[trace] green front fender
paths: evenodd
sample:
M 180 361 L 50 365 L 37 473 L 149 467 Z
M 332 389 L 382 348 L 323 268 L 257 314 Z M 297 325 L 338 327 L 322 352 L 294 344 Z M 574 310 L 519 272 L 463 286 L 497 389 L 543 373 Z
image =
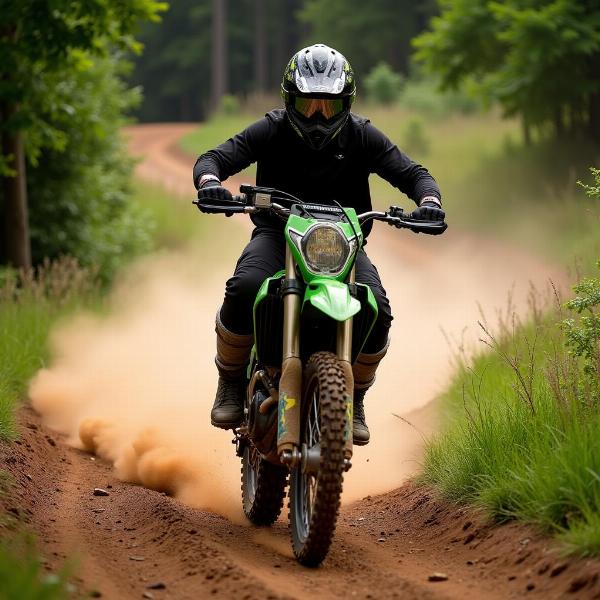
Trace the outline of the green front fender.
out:
M 314 307 L 333 319 L 341 322 L 345 321 L 358 313 L 361 309 L 361 304 L 357 299 L 352 297 L 347 284 L 328 278 L 314 278 L 306 287 L 304 298 L 304 305 L 307 301 Z

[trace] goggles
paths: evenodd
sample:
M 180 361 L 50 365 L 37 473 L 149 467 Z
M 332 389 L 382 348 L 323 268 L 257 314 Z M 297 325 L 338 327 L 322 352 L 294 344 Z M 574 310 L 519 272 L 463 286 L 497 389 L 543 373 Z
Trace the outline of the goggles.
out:
M 348 98 L 335 98 L 331 99 L 325 98 L 313 98 L 291 95 L 289 99 L 291 105 L 295 110 L 306 118 L 310 118 L 317 113 L 320 113 L 326 120 L 330 120 L 346 110 L 349 106 Z

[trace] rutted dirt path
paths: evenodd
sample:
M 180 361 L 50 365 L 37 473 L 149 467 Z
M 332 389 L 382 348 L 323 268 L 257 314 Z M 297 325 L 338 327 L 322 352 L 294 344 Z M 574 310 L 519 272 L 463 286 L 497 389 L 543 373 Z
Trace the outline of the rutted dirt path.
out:
M 409 236 L 383 226 L 376 228 L 366 250 L 378 266 L 397 315 L 392 349 L 366 407 L 374 441 L 367 448 L 359 449 L 347 482 L 346 500 L 362 499 L 344 506 L 331 553 L 320 570 L 302 569 L 291 557 L 285 521 L 268 530 L 239 525 L 212 513 L 192 508 L 163 494 L 117 480 L 110 464 L 66 445 L 65 438 L 46 429 L 38 416 L 26 408 L 21 413 L 23 437 L 16 447 L 0 448 L 0 463 L 6 464 L 16 480 L 16 499 L 6 499 L 7 508 L 24 507 L 24 516 L 38 532 L 48 568 L 55 568 L 68 556 L 78 562 L 78 586 L 87 591 L 95 590 L 106 598 L 306 598 L 401 598 L 409 600 L 433 598 L 511 598 L 525 595 L 542 598 L 600 598 L 597 562 L 562 561 L 548 547 L 548 542 L 525 528 L 514 526 L 492 529 L 470 512 L 438 502 L 427 493 L 408 484 L 396 489 L 416 467 L 422 436 L 391 413 L 406 415 L 423 431 L 432 428 L 429 404 L 450 376 L 449 351 L 439 330 L 441 323 L 450 337 L 472 343 L 478 333 L 461 329 L 479 317 L 478 301 L 493 322 L 495 309 L 505 307 L 507 291 L 514 283 L 513 305 L 523 313 L 531 279 L 541 286 L 549 277 L 562 283 L 564 274 L 541 261 L 488 240 L 453 232 L 439 239 Z M 191 162 L 171 147 L 190 125 L 163 125 L 132 128 L 132 150 L 145 155 L 137 174 L 185 197 L 192 198 Z M 242 247 L 248 233 L 246 221 L 234 217 L 226 222 L 229 242 Z M 205 292 L 212 311 L 220 299 L 223 282 L 230 267 L 212 276 Z M 211 354 L 213 341 L 207 311 L 205 339 L 198 340 L 202 351 Z M 206 398 L 214 392 L 213 370 L 206 377 Z M 447 581 L 431 582 L 427 578 L 437 571 L 448 575 Z M 94 487 L 105 489 L 108 496 L 93 496 Z M 222 452 L 233 453 L 225 441 Z

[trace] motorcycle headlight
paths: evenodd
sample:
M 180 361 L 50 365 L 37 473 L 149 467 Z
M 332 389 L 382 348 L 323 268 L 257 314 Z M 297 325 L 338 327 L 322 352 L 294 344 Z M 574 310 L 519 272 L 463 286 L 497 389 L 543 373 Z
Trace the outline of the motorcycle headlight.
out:
M 310 269 L 315 272 L 332 273 L 336 273 L 342 270 L 347 260 L 350 249 L 349 242 L 338 228 L 330 225 L 317 225 L 307 232 L 302 241 L 302 251 Z

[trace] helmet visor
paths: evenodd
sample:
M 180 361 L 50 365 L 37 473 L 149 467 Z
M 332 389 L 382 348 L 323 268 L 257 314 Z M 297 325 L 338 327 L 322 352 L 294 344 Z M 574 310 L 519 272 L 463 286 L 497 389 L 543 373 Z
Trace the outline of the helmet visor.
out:
M 335 98 L 331 99 L 321 98 L 314 98 L 295 96 L 292 99 L 295 110 L 305 117 L 310 118 L 318 112 L 327 120 L 332 119 L 337 116 L 345 110 L 347 105 L 346 98 Z

